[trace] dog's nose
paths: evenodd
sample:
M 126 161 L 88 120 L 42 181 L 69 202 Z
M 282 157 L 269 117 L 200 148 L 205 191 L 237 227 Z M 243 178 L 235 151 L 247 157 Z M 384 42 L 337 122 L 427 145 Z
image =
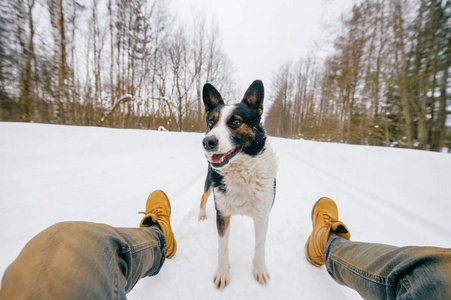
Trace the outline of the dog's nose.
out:
M 203 139 L 203 146 L 205 150 L 212 151 L 216 151 L 218 147 L 218 138 L 217 140 L 216 136 L 208 136 Z

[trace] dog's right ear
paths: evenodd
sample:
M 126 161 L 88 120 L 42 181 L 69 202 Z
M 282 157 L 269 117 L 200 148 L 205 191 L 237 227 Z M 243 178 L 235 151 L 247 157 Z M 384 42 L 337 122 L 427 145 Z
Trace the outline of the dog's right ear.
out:
M 205 112 L 208 114 L 211 110 L 219 104 L 224 104 L 222 97 L 218 91 L 210 84 L 206 83 L 203 88 L 202 97 L 203 95 L 203 100 L 205 108 Z

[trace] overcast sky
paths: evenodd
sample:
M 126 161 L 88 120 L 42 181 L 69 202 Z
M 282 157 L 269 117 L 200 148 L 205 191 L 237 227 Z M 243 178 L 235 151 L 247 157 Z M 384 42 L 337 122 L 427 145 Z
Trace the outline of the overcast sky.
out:
M 187 22 L 191 21 L 196 12 L 206 12 L 208 16 L 214 17 L 218 24 L 223 41 L 224 49 L 234 64 L 236 71 L 236 83 L 244 90 L 254 79 L 262 79 L 267 87 L 271 84 L 273 73 L 284 63 L 290 60 L 295 61 L 302 57 L 318 50 L 315 43 L 325 31 L 325 19 L 330 19 L 333 14 L 331 10 L 331 3 L 323 0 L 223 0 L 172 0 L 170 5 L 179 18 Z

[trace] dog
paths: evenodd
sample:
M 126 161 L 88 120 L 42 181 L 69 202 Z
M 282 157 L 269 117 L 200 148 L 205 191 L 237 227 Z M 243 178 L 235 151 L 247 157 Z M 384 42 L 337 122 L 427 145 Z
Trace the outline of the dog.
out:
M 206 115 L 206 135 L 203 140 L 204 153 L 209 165 L 199 212 L 199 220 L 206 220 L 206 204 L 209 196 L 213 191 L 216 214 L 216 221 L 219 238 L 218 248 L 218 265 L 213 280 L 215 287 L 221 290 L 230 283 L 230 269 L 228 249 L 231 215 L 245 215 L 250 217 L 254 220 L 255 230 L 255 251 L 253 261 L 253 276 L 261 285 L 266 285 L 270 279 L 265 260 L 265 246 L 269 215 L 275 199 L 277 164 L 276 156 L 267 140 L 267 136 L 261 121 L 263 111 L 264 89 L 262 81 L 256 80 L 249 87 L 240 103 L 229 105 L 225 104 L 219 92 L 209 83 L 204 85 L 202 94 Z

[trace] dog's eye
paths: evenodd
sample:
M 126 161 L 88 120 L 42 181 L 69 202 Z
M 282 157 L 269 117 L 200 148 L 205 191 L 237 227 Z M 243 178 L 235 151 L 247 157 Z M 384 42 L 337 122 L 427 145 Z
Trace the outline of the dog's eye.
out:
M 215 123 L 213 119 L 212 119 L 208 121 L 208 127 L 211 128 L 213 127 Z
M 242 121 L 238 119 L 234 119 L 236 120 L 233 120 L 231 125 L 233 126 L 231 127 L 237 128 L 241 126 L 242 125 Z

